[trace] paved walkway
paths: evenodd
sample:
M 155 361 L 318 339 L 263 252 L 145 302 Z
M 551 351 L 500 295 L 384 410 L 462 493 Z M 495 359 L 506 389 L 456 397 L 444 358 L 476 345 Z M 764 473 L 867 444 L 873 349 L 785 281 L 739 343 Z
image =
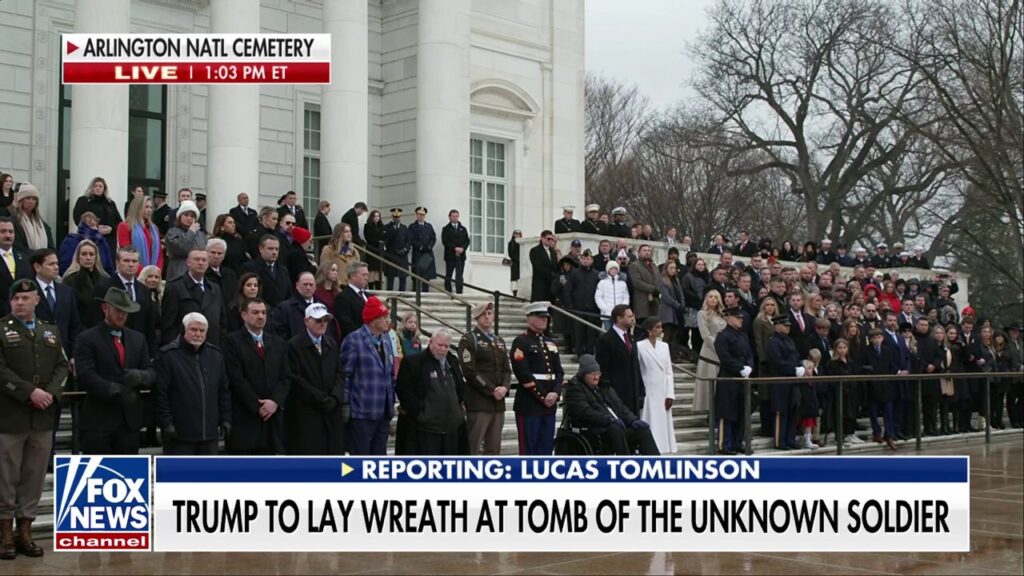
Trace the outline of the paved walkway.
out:
M 49 551 L 41 560 L 22 559 L 0 563 L 0 574 L 324 574 L 578 574 L 582 575 L 615 574 L 1009 574 L 1024 574 L 1024 438 L 1016 436 L 995 441 L 988 447 L 973 440 L 970 445 L 928 450 L 926 454 L 968 454 L 971 458 L 971 553 L 733 553 L 459 553 L 263 554 L 179 553 L 121 554 L 105 553 L 91 554 L 53 553 Z

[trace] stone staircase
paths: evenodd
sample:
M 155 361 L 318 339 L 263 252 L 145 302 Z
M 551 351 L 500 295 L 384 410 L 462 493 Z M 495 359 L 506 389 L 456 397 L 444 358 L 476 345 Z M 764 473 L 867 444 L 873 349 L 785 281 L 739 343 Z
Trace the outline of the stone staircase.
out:
M 707 412 L 695 412 L 692 408 L 695 364 L 677 364 L 675 370 L 675 403 L 672 410 L 679 454 L 704 455 L 708 453 Z M 460 331 L 466 329 L 466 306 L 439 292 L 422 294 L 422 308 L 437 318 L 423 315 L 422 326 L 426 331 L 433 331 L 443 326 L 442 321 Z M 523 302 L 502 298 L 499 320 L 499 333 L 509 346 L 515 337 L 526 330 L 526 322 Z M 52 474 L 48 474 L 40 507 L 40 515 L 33 527 L 41 538 L 48 538 L 52 533 Z M 502 439 L 502 455 L 517 455 L 517 434 L 511 400 L 516 392 L 512 390 L 508 405 Z M 71 419 L 69 411 L 65 410 L 62 415 L 61 424 L 57 434 L 57 454 L 71 453 Z M 769 454 L 778 452 L 771 448 L 770 438 L 758 438 L 759 414 L 755 411 L 752 416 L 753 448 L 756 454 Z M 927 443 L 977 441 L 984 438 L 984 432 L 923 439 Z M 563 350 L 561 360 L 567 378 L 574 376 L 578 369 L 578 361 L 573 355 Z M 485 302 L 493 302 L 493 298 L 485 295 L 466 293 L 460 298 L 473 305 Z M 877 445 L 868 443 L 845 447 L 843 451 L 858 452 L 878 450 Z M 415 295 L 385 292 L 378 295 L 385 299 L 397 296 L 411 303 L 415 303 Z M 834 439 L 830 437 L 829 444 L 814 452 L 821 454 L 835 453 Z M 1020 435 L 1020 430 L 992 430 L 993 437 L 1013 434 Z M 399 316 L 414 309 L 398 301 L 397 308 Z M 140 453 L 157 455 L 161 454 L 161 448 L 146 448 Z M 899 443 L 904 446 L 903 451 L 913 451 L 913 440 Z M 869 430 L 857 432 L 861 439 L 871 435 Z M 561 422 L 562 410 L 560 405 L 557 411 L 557 422 Z M 811 453 L 800 449 L 785 454 Z M 461 335 L 455 333 L 452 342 L 456 344 Z M 389 446 L 389 453 L 393 453 L 393 434 Z M 868 420 L 862 419 L 859 424 L 866 426 Z

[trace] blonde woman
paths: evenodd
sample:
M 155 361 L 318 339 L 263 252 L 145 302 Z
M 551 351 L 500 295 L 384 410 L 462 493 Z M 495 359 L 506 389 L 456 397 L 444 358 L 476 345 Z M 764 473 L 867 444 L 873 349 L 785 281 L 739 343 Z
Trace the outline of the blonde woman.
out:
M 345 272 L 350 262 L 360 261 L 359 251 L 353 241 L 353 234 L 349 224 L 340 223 L 334 227 L 331 240 L 322 249 L 319 261 L 322 267 L 328 262 L 335 262 L 339 271 L 338 282 L 338 289 L 344 289 L 348 284 L 348 278 Z
M 150 291 L 156 305 L 159 306 L 162 301 L 164 286 L 161 275 L 161 269 L 155 265 L 147 265 L 140 270 L 138 278 Z
M 162 270 L 163 266 L 163 253 L 159 231 L 152 219 L 153 207 L 152 199 L 147 196 L 139 196 L 132 200 L 127 211 L 126 220 L 118 225 L 116 233 L 118 248 L 132 244 L 138 251 L 140 262 L 140 270 L 152 264 Z
M 712 397 L 710 387 L 711 380 L 717 377 L 719 371 L 717 354 L 714 345 L 715 338 L 727 325 L 723 315 L 724 308 L 721 294 L 714 289 L 707 292 L 704 298 L 702 309 L 698 313 L 698 326 L 703 342 L 697 367 L 693 411 L 708 411 Z M 703 360 L 704 357 L 715 362 L 714 363 Z
M 63 282 L 75 290 L 81 326 L 95 326 L 101 319 L 99 315 L 99 307 L 94 304 L 94 289 L 101 281 L 110 277 L 100 264 L 100 250 L 96 243 L 87 239 L 82 239 L 76 246 L 71 263 L 63 276 Z

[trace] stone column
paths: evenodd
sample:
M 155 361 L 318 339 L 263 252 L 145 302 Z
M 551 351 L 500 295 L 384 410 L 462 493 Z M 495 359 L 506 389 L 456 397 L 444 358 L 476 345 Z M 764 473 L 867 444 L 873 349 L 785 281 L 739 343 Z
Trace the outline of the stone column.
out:
M 368 85 L 368 0 L 344 0 L 324 2 L 323 31 L 331 35 L 331 84 L 323 86 L 321 108 L 321 199 L 332 203 L 332 222 L 340 222 L 341 215 L 357 202 L 368 200 L 368 170 L 369 148 L 368 140 L 369 110 Z
M 128 169 L 129 86 L 125 85 L 75 85 L 72 90 L 70 177 L 71 181 L 70 200 L 72 210 L 77 199 L 84 193 L 93 177 L 100 176 L 107 181 L 109 193 L 120 212 L 127 197 Z M 75 4 L 75 33 L 130 33 L 130 0 L 81 0 Z M 70 222 L 71 230 L 77 229 L 78 222 Z
M 237 193 L 244 192 L 250 195 L 252 207 L 259 208 L 259 163 L 260 89 L 258 85 L 210 85 L 208 101 L 208 138 L 206 192 L 207 196 L 207 230 L 212 230 L 216 215 L 227 212 L 235 205 Z M 210 0 L 210 33 L 260 33 L 260 0 Z
M 416 146 L 416 203 L 429 207 L 431 220 L 437 229 L 447 223 L 447 214 L 450 209 L 459 209 L 464 224 L 469 224 L 469 153 L 470 107 L 469 100 L 470 0 L 420 0 L 418 18 L 418 55 Z

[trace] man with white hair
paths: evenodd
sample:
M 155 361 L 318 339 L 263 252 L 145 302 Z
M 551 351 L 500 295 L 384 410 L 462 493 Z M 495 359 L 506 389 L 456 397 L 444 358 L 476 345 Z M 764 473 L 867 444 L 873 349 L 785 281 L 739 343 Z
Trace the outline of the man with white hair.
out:
M 398 428 L 396 440 L 396 455 L 448 456 L 468 453 L 468 442 L 466 438 L 464 393 L 465 384 L 458 359 L 449 354 L 451 334 L 443 328 L 435 331 L 430 340 L 426 350 L 406 357 L 401 362 L 397 382 L 397 394 L 400 402 Z
M 227 244 L 222 238 L 210 238 L 207 242 L 206 250 L 208 254 L 208 268 L 205 275 L 207 281 L 220 287 L 220 291 L 225 305 L 234 297 L 237 289 L 238 276 L 235 271 L 223 265 L 227 249 Z
M 223 354 L 217 346 L 207 342 L 209 321 L 199 312 L 189 312 L 182 318 L 180 336 L 162 348 L 156 363 L 155 409 L 157 421 L 163 432 L 164 455 L 214 455 L 218 454 L 219 432 L 223 432 L 224 438 L 230 433 L 231 423 L 229 383 Z

